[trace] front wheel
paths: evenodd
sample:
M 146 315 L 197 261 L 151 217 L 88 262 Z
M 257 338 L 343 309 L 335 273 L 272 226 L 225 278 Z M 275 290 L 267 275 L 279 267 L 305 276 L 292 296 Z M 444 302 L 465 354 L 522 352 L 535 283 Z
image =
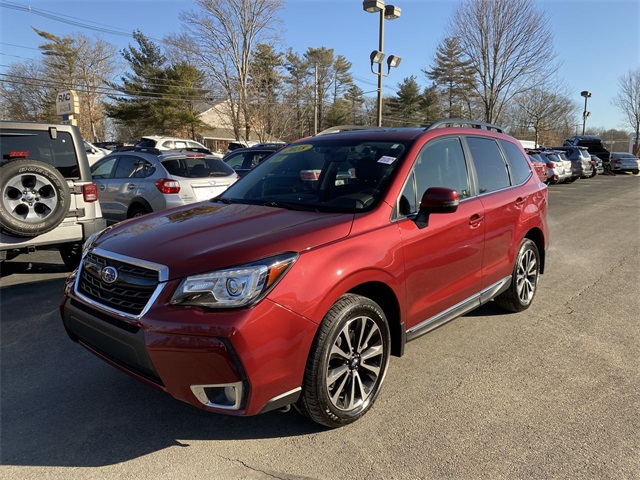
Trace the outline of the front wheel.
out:
M 325 316 L 318 329 L 306 365 L 301 398 L 296 406 L 299 411 L 317 423 L 334 428 L 349 424 L 357 420 L 370 409 L 380 391 L 388 365 L 390 349 L 390 331 L 384 312 L 377 304 L 368 298 L 352 294 L 346 294 L 337 301 Z
M 540 258 L 538 249 L 535 243 L 529 239 L 524 239 L 519 249 L 514 268 L 509 289 L 504 292 L 495 298 L 496 303 L 502 308 L 508 311 L 515 312 L 519 312 L 528 309 L 532 302 L 536 292 L 540 270 Z

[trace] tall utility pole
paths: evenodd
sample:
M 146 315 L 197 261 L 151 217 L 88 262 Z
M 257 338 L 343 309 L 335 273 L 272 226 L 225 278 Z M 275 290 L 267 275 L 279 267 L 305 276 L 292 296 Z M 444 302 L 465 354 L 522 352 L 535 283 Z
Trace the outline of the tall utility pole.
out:
M 583 114 L 583 124 L 582 133 L 583 137 L 585 135 L 586 121 L 587 117 L 591 114 L 590 113 L 587 109 L 587 103 L 588 99 L 592 96 L 591 92 L 587 91 L 582 91 L 581 94 L 585 99 L 585 102 Z
M 314 81 L 314 135 L 318 134 L 318 66 L 317 61 L 314 65 L 315 74 L 314 75 L 315 80 Z
M 382 63 L 385 57 L 384 48 L 384 19 L 391 20 L 399 18 L 401 14 L 401 8 L 391 5 L 385 5 L 384 0 L 363 0 L 363 10 L 370 13 L 379 13 L 379 49 L 372 52 L 370 56 L 371 64 L 371 71 L 378 76 L 377 89 L 377 126 L 382 127 L 382 104 L 383 100 L 382 89 L 382 82 L 383 76 L 388 76 L 391 67 L 397 67 L 400 63 L 402 57 L 391 55 L 387 60 L 388 70 L 387 74 L 383 74 L 383 68 Z M 378 63 L 377 73 L 373 69 L 373 63 Z

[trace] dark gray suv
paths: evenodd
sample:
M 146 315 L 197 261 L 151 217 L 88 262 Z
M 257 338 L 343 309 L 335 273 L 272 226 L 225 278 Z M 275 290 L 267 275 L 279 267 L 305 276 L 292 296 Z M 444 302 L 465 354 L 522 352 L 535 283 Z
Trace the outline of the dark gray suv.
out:
M 591 161 L 591 156 L 587 148 L 582 146 L 562 146 L 558 147 L 551 147 L 552 149 L 564 152 L 566 157 L 572 162 L 572 176 L 574 179 L 581 178 L 591 178 L 594 174 L 594 167 Z
M 96 185 L 92 183 L 90 169 L 80 133 L 76 126 L 44 123 L 0 121 L 0 261 L 9 260 L 20 254 L 43 248 L 58 248 L 66 266 L 71 270 L 75 269 L 80 261 L 82 244 L 89 236 L 107 227 L 101 212 Z

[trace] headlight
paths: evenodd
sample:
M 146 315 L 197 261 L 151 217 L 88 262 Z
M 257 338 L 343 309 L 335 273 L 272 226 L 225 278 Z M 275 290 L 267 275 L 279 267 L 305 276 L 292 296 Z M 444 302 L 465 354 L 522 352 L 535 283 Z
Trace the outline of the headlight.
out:
M 291 267 L 297 258 L 297 254 L 291 253 L 280 255 L 237 267 L 188 277 L 182 281 L 171 299 L 170 304 L 191 305 L 209 308 L 231 308 L 247 306 L 263 297 Z

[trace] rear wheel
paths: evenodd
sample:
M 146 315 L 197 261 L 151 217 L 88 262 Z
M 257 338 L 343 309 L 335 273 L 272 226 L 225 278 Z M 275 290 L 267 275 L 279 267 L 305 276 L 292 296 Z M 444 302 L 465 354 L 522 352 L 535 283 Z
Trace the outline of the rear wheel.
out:
M 139 205 L 138 205 L 131 207 L 131 208 L 128 213 L 127 218 L 135 218 L 140 217 L 149 213 L 145 208 Z
M 12 160 L 0 167 L 0 225 L 3 231 L 13 236 L 24 237 L 34 237 L 55 229 L 64 219 L 69 209 L 69 188 L 65 179 L 57 169 L 41 161 L 29 159 Z
M 535 295 L 537 288 L 540 269 L 540 260 L 538 248 L 532 240 L 528 239 L 524 239 L 519 249 L 511 279 L 511 283 L 508 290 L 504 292 L 495 298 L 496 303 L 502 308 L 508 311 L 515 312 L 519 312 L 529 308 Z
M 337 301 L 326 315 L 320 325 L 312 346 L 306 366 L 301 398 L 296 406 L 299 411 L 317 423 L 334 428 L 352 423 L 365 414 L 371 407 L 380 391 L 388 365 L 390 349 L 390 332 L 384 313 L 380 307 L 370 299 L 355 294 L 346 294 Z

